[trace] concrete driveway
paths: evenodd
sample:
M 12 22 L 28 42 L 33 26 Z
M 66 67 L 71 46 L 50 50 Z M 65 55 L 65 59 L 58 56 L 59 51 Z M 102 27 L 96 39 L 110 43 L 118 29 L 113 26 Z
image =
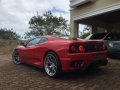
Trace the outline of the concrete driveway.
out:
M 31 66 L 23 64 L 21 65 L 15 65 L 11 60 L 11 59 L 10 55 L 0 55 L 0 90 L 120 90 L 120 60 L 113 60 L 109 59 L 109 64 L 106 66 L 94 71 L 92 71 L 88 73 L 84 74 L 80 74 L 73 72 L 69 73 L 65 73 L 61 78 L 55 79 L 49 77 L 45 74 L 44 70 Z

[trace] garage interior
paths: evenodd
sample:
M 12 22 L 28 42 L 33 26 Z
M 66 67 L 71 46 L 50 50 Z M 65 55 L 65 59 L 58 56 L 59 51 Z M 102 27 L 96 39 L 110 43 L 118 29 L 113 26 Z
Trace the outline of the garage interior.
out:
M 120 32 L 120 9 L 118 10 L 116 10 L 109 12 L 101 14 L 95 15 L 94 16 L 83 19 L 77 21 L 78 24 L 82 24 L 91 26 L 92 28 L 91 33 L 95 33 L 106 32 Z

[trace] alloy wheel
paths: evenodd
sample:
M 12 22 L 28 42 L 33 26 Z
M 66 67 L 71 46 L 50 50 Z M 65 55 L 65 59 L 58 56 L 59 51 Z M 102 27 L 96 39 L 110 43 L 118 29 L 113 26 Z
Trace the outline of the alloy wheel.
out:
M 51 54 L 48 54 L 45 59 L 45 69 L 46 73 L 50 76 L 54 76 L 56 74 L 57 70 L 57 62 L 55 61 L 57 61 L 55 56 Z
M 14 52 L 13 55 L 13 62 L 16 64 L 20 64 L 21 63 L 20 60 L 19 54 L 16 52 Z

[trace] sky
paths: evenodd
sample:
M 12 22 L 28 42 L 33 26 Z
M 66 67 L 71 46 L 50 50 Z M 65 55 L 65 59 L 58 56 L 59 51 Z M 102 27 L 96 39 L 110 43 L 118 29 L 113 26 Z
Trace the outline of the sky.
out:
M 40 15 L 42 14 L 46 11 L 51 10 L 55 14 L 53 15 L 62 16 L 65 18 L 69 21 L 70 21 L 70 13 L 69 0 L 0 0 L 0 28 L 5 28 L 12 29 L 21 35 L 25 35 L 23 34 L 27 31 L 29 31 L 29 25 L 28 23 L 31 17 L 37 14 L 37 11 Z

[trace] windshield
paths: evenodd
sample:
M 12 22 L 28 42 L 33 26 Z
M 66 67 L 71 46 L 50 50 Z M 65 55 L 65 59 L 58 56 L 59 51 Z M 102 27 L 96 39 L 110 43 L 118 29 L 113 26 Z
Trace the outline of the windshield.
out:
M 108 34 L 106 33 L 99 33 L 91 35 L 92 36 L 88 39 L 101 39 L 106 38 L 104 37 Z
M 120 40 L 120 33 L 111 33 L 104 39 L 108 40 L 106 39 L 115 40 Z

